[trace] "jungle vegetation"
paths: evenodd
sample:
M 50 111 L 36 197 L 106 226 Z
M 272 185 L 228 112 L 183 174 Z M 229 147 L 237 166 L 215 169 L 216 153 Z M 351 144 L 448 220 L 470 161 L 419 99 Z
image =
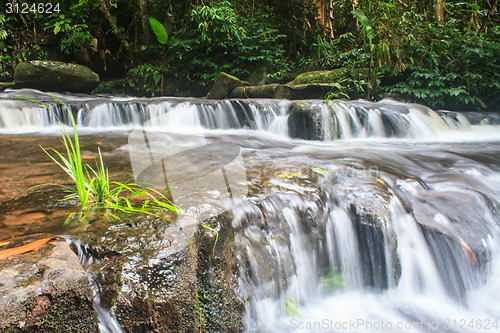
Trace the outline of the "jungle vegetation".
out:
M 350 97 L 361 94 L 363 98 L 378 99 L 388 94 L 396 94 L 409 101 L 418 102 L 436 108 L 497 111 L 500 104 L 500 20 L 497 0 L 444 1 L 440 0 L 339 0 L 230 0 L 220 1 L 198 0 L 41 0 L 59 4 L 59 11 L 48 14 L 35 11 L 9 13 L 3 7 L 0 14 L 0 81 L 10 81 L 16 63 L 36 59 L 59 60 L 87 65 L 106 81 L 97 90 L 101 92 L 112 92 L 115 86 L 110 80 L 127 78 L 130 86 L 139 94 L 149 96 L 176 94 L 204 95 L 221 71 L 255 83 L 289 82 L 299 72 L 343 68 L 368 70 L 368 75 L 361 79 L 348 79 L 346 94 Z M 159 43 L 152 28 L 150 17 L 161 23 L 169 37 Z M 8 0 L 13 5 L 17 0 Z

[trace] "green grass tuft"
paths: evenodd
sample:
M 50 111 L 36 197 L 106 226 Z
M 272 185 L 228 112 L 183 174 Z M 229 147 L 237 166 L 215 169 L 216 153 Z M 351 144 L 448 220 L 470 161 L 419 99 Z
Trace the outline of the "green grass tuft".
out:
M 66 107 L 74 132 L 73 139 L 60 122 L 63 143 L 65 147 L 67 157 L 55 149 L 51 149 L 52 153 L 41 147 L 44 152 L 63 170 L 68 174 L 75 183 L 75 187 L 62 186 L 71 193 L 64 199 L 78 199 L 81 209 L 85 213 L 95 209 L 104 211 L 106 215 L 117 218 L 115 212 L 130 213 L 141 213 L 155 215 L 162 212 L 169 211 L 184 214 L 181 210 L 172 203 L 164 194 L 157 190 L 134 182 L 127 182 L 123 183 L 109 180 L 109 173 L 103 162 L 102 154 L 99 147 L 99 157 L 94 168 L 82 161 L 79 139 L 75 120 L 71 112 L 63 102 L 56 97 L 48 95 Z M 48 108 L 44 103 L 30 98 L 18 97 L 22 99 L 36 102 Z

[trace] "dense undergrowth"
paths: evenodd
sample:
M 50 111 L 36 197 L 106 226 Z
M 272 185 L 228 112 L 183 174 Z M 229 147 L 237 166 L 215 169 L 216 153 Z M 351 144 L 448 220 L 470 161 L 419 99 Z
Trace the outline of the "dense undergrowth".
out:
M 76 62 L 88 65 L 105 80 L 126 77 L 135 93 L 150 96 L 169 94 L 204 95 L 219 73 L 223 71 L 256 84 L 289 81 L 292 73 L 340 68 L 367 69 L 369 74 L 363 78 L 345 78 L 345 95 L 377 99 L 387 94 L 395 94 L 400 98 L 441 108 L 485 110 L 498 110 L 500 91 L 500 21 L 497 0 L 451 1 L 411 1 L 407 0 L 365 1 L 260 0 L 254 1 L 230 0 L 225 1 L 91 0 L 68 1 L 60 0 L 60 12 L 51 14 L 0 12 L 0 80 L 12 80 L 13 69 L 17 63 L 35 58 Z M 152 16 L 165 27 L 168 37 L 164 44 L 158 43 L 148 21 Z M 113 84 L 100 87 L 100 92 L 113 92 Z M 435 8 L 436 2 L 444 6 L 439 14 Z

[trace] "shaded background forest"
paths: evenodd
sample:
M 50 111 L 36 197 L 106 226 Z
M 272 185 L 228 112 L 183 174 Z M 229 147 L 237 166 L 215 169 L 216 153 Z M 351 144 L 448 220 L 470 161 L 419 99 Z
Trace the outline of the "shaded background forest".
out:
M 125 86 L 136 95 L 157 96 L 162 94 L 204 96 L 219 73 L 223 71 L 255 84 L 288 82 L 301 72 L 342 68 L 348 71 L 363 70 L 364 75 L 347 75 L 338 82 L 345 97 L 377 99 L 389 95 L 437 108 L 498 111 L 500 102 L 500 21 L 497 0 L 446 1 L 436 0 L 419 1 L 399 0 L 374 1 L 288 0 L 231 0 L 227 1 L 175 0 L 59 0 L 60 12 L 49 15 L 37 13 L 7 13 L 3 8 L 0 14 L 0 80 L 10 82 L 15 64 L 34 59 L 56 60 L 84 64 L 99 74 L 103 82 L 95 93 L 113 93 Z M 149 16 L 162 23 L 169 35 L 168 41 L 163 46 L 158 42 L 149 24 Z M 355 10 L 364 14 L 364 18 L 352 14 Z

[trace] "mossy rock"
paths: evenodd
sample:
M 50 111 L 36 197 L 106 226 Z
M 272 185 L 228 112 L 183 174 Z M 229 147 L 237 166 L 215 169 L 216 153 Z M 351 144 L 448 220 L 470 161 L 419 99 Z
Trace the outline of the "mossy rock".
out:
M 283 99 L 295 100 L 310 99 L 324 99 L 327 93 L 333 91 L 337 91 L 343 87 L 337 84 L 303 84 L 299 85 L 269 84 L 265 85 L 244 87 L 237 88 L 229 95 L 233 98 L 260 98 Z
M 0 82 L 0 91 L 4 90 L 8 88 L 10 88 L 14 86 L 14 82 Z
M 221 72 L 218 76 L 211 90 L 206 97 L 209 99 L 222 99 L 227 98 L 234 89 L 238 87 L 249 86 L 249 83 L 248 83 L 226 73 Z
M 341 83 L 345 79 L 368 79 L 368 69 L 358 69 L 338 68 L 338 69 L 319 71 L 306 72 L 299 75 L 290 83 L 291 85 L 312 84 L 330 84 Z
M 68 63 L 49 61 L 35 60 L 18 64 L 15 69 L 14 76 L 16 87 L 25 88 L 34 88 L 42 90 L 76 92 L 82 92 L 86 93 L 91 91 L 99 86 L 99 76 L 86 66 Z

